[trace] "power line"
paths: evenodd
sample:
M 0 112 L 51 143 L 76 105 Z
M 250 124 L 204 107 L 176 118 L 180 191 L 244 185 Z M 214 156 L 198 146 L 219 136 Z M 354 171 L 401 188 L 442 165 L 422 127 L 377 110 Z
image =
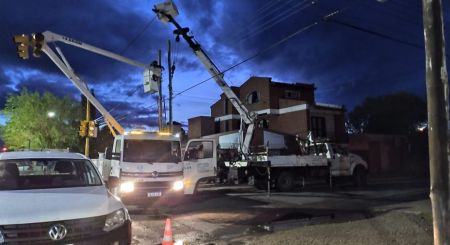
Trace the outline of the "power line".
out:
M 147 22 L 146 24 L 137 35 L 135 35 L 133 39 L 130 40 L 130 41 L 120 53 L 120 54 L 124 54 L 128 49 L 129 48 L 134 44 L 134 42 L 138 40 L 141 36 L 148 28 L 156 18 L 156 14 L 152 19 Z
M 334 19 L 329 19 L 328 22 L 333 23 L 340 25 L 345 26 L 352 29 L 366 33 L 382 38 L 386 39 L 406 45 L 423 50 L 424 46 L 414 43 L 399 39 L 400 38 L 393 37 L 383 33 L 374 31 L 348 23 Z
M 243 64 L 276 47 L 284 43 L 290 39 L 310 29 L 315 26 L 320 24 L 326 21 L 336 15 L 339 14 L 348 9 L 348 6 L 343 8 L 339 9 L 330 13 L 326 15 L 314 22 L 308 25 L 298 29 L 294 32 L 290 34 L 269 46 L 259 51 L 245 59 L 233 65 L 214 76 L 212 76 L 195 84 L 194 84 L 187 88 L 173 95 L 173 99 L 180 95 L 206 82 L 214 78 L 214 77 L 222 75 L 227 72 Z M 129 112 L 120 119 L 121 120 L 125 119 L 129 115 L 133 112 Z M 144 107 L 144 109 L 150 109 L 159 103 L 156 103 L 148 107 Z
M 255 14 L 259 15 L 259 14 L 263 13 L 267 9 L 271 7 L 278 2 L 280 2 L 280 0 L 276 0 L 278 1 L 268 1 L 268 3 L 267 3 L 257 10 L 256 9 Z
M 312 1 L 304 6 L 300 6 L 307 2 L 307 0 L 306 0 L 299 3 L 292 7 L 292 11 L 292 12 L 288 14 L 291 10 L 291 9 L 289 9 L 270 19 L 262 24 L 259 28 L 255 28 L 255 30 L 248 34 L 242 37 L 240 40 L 245 40 L 281 22 L 285 20 L 295 14 L 309 7 L 310 7 L 316 3 L 316 1 Z M 294 9 L 298 7 L 300 8 L 296 9 Z
M 142 35 L 150 26 L 156 18 L 156 14 L 152 19 L 147 22 L 145 26 L 141 29 L 141 31 L 136 34 L 133 39 L 131 39 L 125 47 L 118 53 L 123 54 L 134 44 L 134 42 L 138 40 Z M 127 99 L 134 95 L 139 89 L 141 85 L 137 85 L 135 90 L 129 94 L 127 95 L 126 99 Z M 119 105 L 117 105 L 107 112 L 109 112 L 110 113 L 116 109 L 117 109 Z M 98 120 L 103 117 L 102 116 L 96 119 L 97 120 Z
M 264 11 L 260 13 L 255 13 L 256 17 L 252 19 L 249 23 L 246 23 L 246 26 L 249 26 L 260 21 L 262 21 L 267 17 L 268 17 L 273 14 L 275 14 L 280 11 L 283 10 L 283 4 L 286 6 L 291 2 L 294 0 L 290 0 L 286 2 L 284 2 L 282 4 L 278 5 L 273 8 L 269 9 L 269 11 L 265 13 L 264 12 Z M 231 35 L 234 36 L 238 36 L 242 33 L 246 31 L 247 30 L 242 29 Z M 270 17 L 271 20 L 274 17 Z M 304 0 L 303 2 L 304 2 L 308 0 Z M 258 28 L 258 26 L 255 27 Z

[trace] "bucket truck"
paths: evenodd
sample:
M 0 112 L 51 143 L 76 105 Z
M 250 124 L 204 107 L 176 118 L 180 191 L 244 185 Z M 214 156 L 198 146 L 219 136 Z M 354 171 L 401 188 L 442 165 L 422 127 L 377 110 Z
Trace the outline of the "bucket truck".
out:
M 156 92 L 158 87 L 157 81 L 161 74 L 161 67 L 141 63 L 103 49 L 98 48 L 74 39 L 48 31 L 41 33 L 32 34 L 30 39 L 27 35 L 15 36 L 14 41 L 18 46 L 19 56 L 23 59 L 28 59 L 28 46 L 33 47 L 33 56 L 38 57 L 44 52 L 84 96 L 90 101 L 101 114 L 114 137 L 113 147 L 108 148 L 105 159 L 102 153 L 98 159 L 94 160 L 105 180 L 115 177 L 120 179 L 120 186 L 114 190 L 122 199 L 126 203 L 145 204 L 148 199 L 183 192 L 183 168 L 181 163 L 180 139 L 167 132 L 147 132 L 136 130 L 125 132 L 124 128 L 117 121 L 91 93 L 86 84 L 75 73 L 59 47 L 55 48 L 58 54 L 48 45 L 49 43 L 60 42 L 73 46 L 144 69 L 144 89 L 149 92 Z
M 269 189 L 275 187 L 282 191 L 291 191 L 298 181 L 310 176 L 317 176 L 329 178 L 340 176 L 353 176 L 361 185 L 365 180 L 365 175 L 367 168 L 367 163 L 358 156 L 343 153 L 339 154 L 335 153 L 331 144 L 327 143 L 320 144 L 321 151 L 316 150 L 318 145 L 313 143 L 314 147 L 302 147 L 308 151 L 302 151 L 300 143 L 294 147 L 298 149 L 295 154 L 284 155 L 280 154 L 272 155 L 268 154 L 270 148 L 262 151 L 256 151 L 251 145 L 252 140 L 258 120 L 257 114 L 248 110 L 239 98 L 227 84 L 223 74 L 205 52 L 200 44 L 189 35 L 189 28 L 184 28 L 174 19 L 179 13 L 174 3 L 170 0 L 155 6 L 153 10 L 163 24 L 172 23 L 175 27 L 174 33 L 177 41 L 183 38 L 229 100 L 239 113 L 241 121 L 241 127 L 238 133 L 234 136 L 237 147 L 237 154 L 233 153 L 232 149 L 223 149 L 231 135 L 226 136 L 208 137 L 201 139 L 193 139 L 188 142 L 183 158 L 185 193 L 195 193 L 200 180 L 216 177 L 224 166 L 241 166 L 248 175 L 252 176 L 257 187 L 265 186 Z M 283 141 L 284 135 L 273 135 L 278 141 Z

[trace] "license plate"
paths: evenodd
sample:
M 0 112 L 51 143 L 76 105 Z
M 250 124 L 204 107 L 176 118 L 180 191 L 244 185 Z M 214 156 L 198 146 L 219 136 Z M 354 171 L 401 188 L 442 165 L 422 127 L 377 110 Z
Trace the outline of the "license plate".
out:
M 162 192 L 150 192 L 146 194 L 148 195 L 146 196 L 151 197 L 158 197 L 162 196 Z

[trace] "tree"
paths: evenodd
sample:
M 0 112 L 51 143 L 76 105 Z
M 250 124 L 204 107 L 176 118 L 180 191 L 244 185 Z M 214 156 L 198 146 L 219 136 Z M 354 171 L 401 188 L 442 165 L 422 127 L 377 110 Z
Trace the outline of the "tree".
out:
M 367 97 L 363 102 L 363 103 L 355 107 L 354 110 L 349 113 L 349 120 L 347 125 L 350 132 L 357 133 L 393 134 L 409 134 L 414 131 L 420 123 L 426 122 L 427 116 L 427 110 L 425 101 L 418 96 L 407 92 L 398 92 L 387 96 Z
M 79 150 L 80 139 L 78 135 L 80 108 L 78 103 L 68 97 L 59 98 L 47 91 L 41 95 L 37 92 L 32 93 L 24 88 L 19 95 L 10 95 L 7 99 L 4 110 L 2 112 L 8 119 L 6 125 L 2 127 L 1 133 L 5 142 L 11 149 L 30 148 L 42 149 L 47 148 L 58 149 L 69 148 L 73 150 Z

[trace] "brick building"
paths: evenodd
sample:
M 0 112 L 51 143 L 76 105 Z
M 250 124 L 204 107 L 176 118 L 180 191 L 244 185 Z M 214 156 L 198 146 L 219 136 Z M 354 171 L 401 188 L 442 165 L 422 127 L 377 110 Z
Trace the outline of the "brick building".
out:
M 327 138 L 333 141 L 346 141 L 346 135 L 344 125 L 345 119 L 344 114 L 344 110 L 342 106 L 318 103 L 315 100 L 315 88 L 314 84 L 306 84 L 298 83 L 292 84 L 276 82 L 269 77 L 251 77 L 239 87 L 232 87 L 232 89 L 250 111 L 254 111 L 258 113 L 258 118 L 261 119 L 257 131 L 263 129 L 281 134 L 306 136 L 310 130 L 315 137 Z M 220 99 L 211 106 L 211 116 L 203 116 L 192 118 L 188 120 L 189 125 L 188 138 L 198 138 L 207 135 L 239 130 L 240 124 L 240 116 L 226 96 L 222 94 Z

